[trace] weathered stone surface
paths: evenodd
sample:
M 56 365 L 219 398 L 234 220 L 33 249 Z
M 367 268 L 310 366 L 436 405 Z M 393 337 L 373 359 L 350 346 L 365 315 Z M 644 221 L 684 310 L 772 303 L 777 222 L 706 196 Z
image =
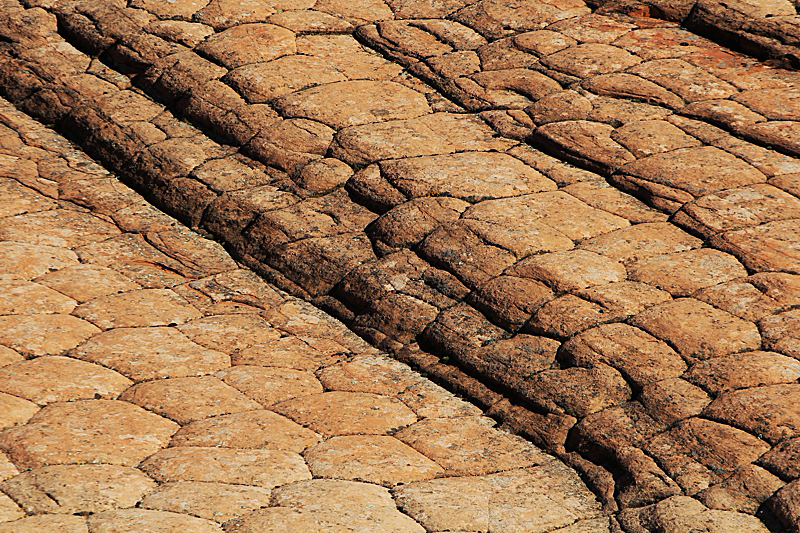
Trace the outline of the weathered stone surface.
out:
M 0 290 L 5 296 L 0 306 L 0 315 L 21 315 L 54 313 L 69 314 L 78 302 L 66 296 L 39 284 L 15 279 L 0 280 Z
M 64 209 L 55 210 L 8 217 L 0 219 L 0 239 L 41 246 L 51 246 L 65 248 L 72 248 L 94 242 L 101 241 L 119 234 L 119 230 L 116 226 L 93 215 Z
M 125 509 L 119 510 L 107 511 L 93 515 L 88 520 L 90 531 L 101 533 L 133 533 L 137 531 L 147 530 L 156 533 L 179 533 L 183 531 L 190 531 L 200 533 L 220 533 L 221 529 L 215 522 L 183 514 L 141 509 Z
M 38 515 L 0 524 L 0 532 L 5 533 L 39 533 L 44 532 L 83 533 L 88 533 L 89 531 L 84 517 L 66 515 Z
M 76 315 L 87 320 L 104 329 L 150 326 L 160 326 L 183 323 L 203 315 L 173 291 L 168 289 L 145 289 L 143 290 L 105 296 L 96 298 L 79 306 L 75 310 Z
M 593 237 L 585 240 L 580 244 L 580 248 L 595 252 L 626 264 L 636 260 L 695 249 L 701 246 L 702 241 L 668 223 L 646 223 L 636 225 Z
M 706 416 L 747 430 L 774 444 L 784 439 L 797 436 L 799 432 L 798 413 L 796 407 L 800 393 L 800 386 L 795 383 L 789 384 L 770 385 L 728 392 L 720 395 L 704 412 Z
M 32 315 L 0 316 L 0 344 L 9 347 L 25 356 L 30 357 L 49 355 L 61 355 L 101 330 L 90 323 L 70 315 L 54 314 L 46 315 Z
M 426 419 L 402 429 L 394 436 L 444 468 L 447 475 L 481 475 L 494 472 L 529 467 L 546 463 L 552 459 L 530 444 L 519 438 L 495 428 L 492 420 L 484 417 L 461 417 L 457 419 L 433 418 Z M 452 431 L 455 426 L 458 430 Z
M 165 483 L 152 492 L 141 501 L 140 508 L 189 514 L 202 518 L 222 523 L 257 509 L 268 506 L 270 502 L 270 491 L 264 488 L 223 483 L 180 481 L 172 483 Z
M 635 280 L 650 284 L 669 292 L 675 297 L 687 296 L 702 288 L 717 285 L 738 278 L 746 277 L 747 271 L 733 256 L 713 249 L 703 248 L 694 250 L 639 260 L 627 265 L 629 278 Z
M 117 372 L 97 365 L 62 356 L 44 356 L 10 365 L 0 368 L 0 391 L 30 400 L 42 406 L 54 402 L 60 402 L 84 399 L 115 399 L 126 389 L 134 383 Z
M 73 351 L 71 355 L 80 359 L 100 364 L 117 371 L 135 381 L 139 381 L 169 377 L 174 378 L 210 374 L 226 368 L 230 365 L 230 358 L 224 353 L 214 350 L 210 350 L 192 342 L 174 328 L 156 327 L 144 328 L 120 328 L 107 331 L 96 335 Z
M 331 83 L 303 90 L 280 98 L 272 103 L 282 115 L 289 118 L 305 118 L 319 121 L 337 129 L 345 127 L 385 121 L 408 119 L 429 113 L 430 109 L 423 95 L 404 86 L 393 82 L 379 81 L 347 81 L 336 83 Z
M 139 467 L 160 482 L 185 481 L 197 481 L 249 485 L 269 489 L 288 483 L 310 479 L 310 474 L 301 456 L 293 452 L 270 450 L 243 450 L 220 448 L 190 447 L 181 447 L 162 450 L 149 457 Z
M 782 271 L 790 273 L 800 273 L 800 254 L 796 248 L 797 236 L 800 232 L 800 220 L 786 220 L 767 223 L 755 227 L 738 230 L 734 230 L 712 237 L 709 242 L 714 246 L 737 256 L 744 265 L 750 269 L 758 272 L 769 271 Z
M 671 424 L 701 414 L 711 401 L 709 395 L 701 389 L 680 378 L 673 378 L 651 383 L 645 386 L 640 393 L 639 400 L 647 409 L 651 417 L 664 424 Z
M 599 507 L 593 494 L 582 487 L 578 478 L 561 463 L 552 460 L 546 464 L 527 469 L 474 477 L 458 477 L 414 483 L 395 489 L 395 496 L 401 509 L 424 525 L 429 531 L 544 531 L 569 525 L 579 520 L 597 517 L 599 513 Z M 609 531 L 599 526 L 589 531 Z
M 749 434 L 726 425 L 698 418 L 691 418 L 677 424 L 674 428 L 651 439 L 645 447 L 645 451 L 651 454 L 671 477 L 689 494 L 694 494 L 723 479 L 740 467 L 752 462 L 769 449 L 769 445 Z
M 639 387 L 653 382 L 680 376 L 686 370 L 687 366 L 676 352 L 665 343 L 637 328 L 623 324 L 606 324 L 583 332 L 563 344 L 560 355 L 567 363 L 581 367 L 592 367 L 600 363 L 614 367 L 628 380 Z
M 40 514 L 45 513 L 62 514 L 95 513 L 113 509 L 133 507 L 149 492 L 158 485 L 151 479 L 134 468 L 110 465 L 60 465 L 58 466 L 47 466 L 28 471 L 2 483 L 2 489 L 23 507 L 28 514 Z
M 582 78 L 622 71 L 640 63 L 641 59 L 618 47 L 595 43 L 587 43 L 565 49 L 547 56 L 542 61 L 545 65 Z
M 486 199 L 506 197 L 555 190 L 555 184 L 533 169 L 514 158 L 505 154 L 489 152 L 465 152 L 453 154 L 428 157 L 410 158 L 381 162 L 380 167 L 387 180 L 409 198 L 418 198 L 428 196 L 450 196 L 474 202 Z
M 136 466 L 143 459 L 167 444 L 170 437 L 178 428 L 177 424 L 125 402 L 110 400 L 83 400 L 74 402 L 51 404 L 39 411 L 25 426 L 4 431 L 0 437 L 0 446 L 20 468 L 34 468 L 48 464 L 68 464 L 94 461 L 125 466 Z
M 73 266 L 61 269 L 36 278 L 36 282 L 51 288 L 81 303 L 100 297 L 141 288 L 141 286 L 112 269 L 101 266 L 87 264 Z
M 678 531 L 704 530 L 712 532 L 733 531 L 740 531 L 744 533 L 766 533 L 768 530 L 761 521 L 754 517 L 746 514 L 729 511 L 709 509 L 696 500 L 685 496 L 674 496 L 661 502 L 639 509 L 624 510 L 620 515 L 619 520 L 626 528 L 637 528 L 644 531 L 649 530 Z
M 726 480 L 703 491 L 697 495 L 698 499 L 710 508 L 729 511 L 735 511 L 750 514 L 756 514 L 763 503 L 769 499 L 772 495 L 784 485 L 780 479 L 759 467 L 752 464 L 741 468 Z
M 356 434 L 368 434 L 379 435 L 416 422 L 417 418 L 410 409 L 397 400 L 368 393 L 342 392 L 327 392 L 284 401 L 272 407 L 275 411 L 325 436 Z
M 388 395 L 396 395 L 405 391 L 420 380 L 420 376 L 412 372 L 407 366 L 382 356 L 357 356 L 350 361 L 330 366 L 318 371 L 316 375 L 322 385 L 328 390 L 359 392 Z
M 761 292 L 752 284 L 736 280 L 707 288 L 696 292 L 693 296 L 698 299 L 739 317 L 754 322 L 777 312 L 781 309 L 781 304 Z
M 170 445 L 174 447 L 183 446 L 232 448 L 243 449 L 268 449 L 290 451 L 299 453 L 322 438 L 315 433 L 271 411 L 248 411 L 245 412 L 219 416 L 190 423 L 181 428 L 173 437 Z
M 797 461 L 800 456 L 800 439 L 796 438 L 791 438 L 778 443 L 758 460 L 759 464 L 774 473 L 785 479 L 796 479 L 800 474 L 800 462 Z
M 29 421 L 32 416 L 36 414 L 39 410 L 38 406 L 34 403 L 10 394 L 0 392 L 0 404 L 3 408 L 2 415 L 0 418 L 0 428 L 4 429 L 6 428 L 23 425 Z
M 445 113 L 436 113 L 418 118 L 360 126 L 347 127 L 337 133 L 331 154 L 350 164 L 365 164 L 384 159 L 453 153 L 463 151 L 504 151 L 518 143 L 497 137 L 491 129 L 477 117 L 470 115 L 457 115 Z
M 4 241 L 0 243 L 0 272 L 15 274 L 25 279 L 32 279 L 52 271 L 79 264 L 77 255 L 72 251 L 63 248 Z
M 520 277 L 536 279 L 546 284 L 558 292 L 567 292 L 625 280 L 627 271 L 623 265 L 600 255 L 583 250 L 575 250 L 530 256 L 515 265 L 507 272 Z
M 444 472 L 441 467 L 423 455 L 390 436 L 368 436 L 351 436 L 333 437 L 308 449 L 303 455 L 306 460 L 313 475 L 317 477 L 369 482 L 389 487 L 405 483 L 430 479 L 441 476 Z
M 764 340 L 765 347 L 769 349 L 777 351 L 796 358 L 800 355 L 800 336 L 797 332 L 797 324 L 800 323 L 800 313 L 796 308 L 779 314 L 767 317 L 761 320 L 759 324 Z
M 652 307 L 631 319 L 632 324 L 667 342 L 686 358 L 705 359 L 761 348 L 761 337 L 755 325 L 745 321 L 691 298 L 683 298 Z
M 250 398 L 255 400 L 265 407 L 293 398 L 322 393 L 323 388 L 319 381 L 310 373 L 286 368 L 271 368 L 256 366 L 239 365 L 219 372 L 215 375 L 228 385 L 232 386 Z
M 218 379 L 210 376 L 200 377 L 172 378 L 140 383 L 132 387 L 120 396 L 121 400 L 127 401 L 141 406 L 170 418 L 182 424 L 224 414 L 261 409 L 260 405 Z
M 207 39 L 198 47 L 198 51 L 230 68 L 234 68 L 249 64 L 270 61 L 296 52 L 295 35 L 291 31 L 271 24 L 253 23 L 232 27 Z
M 735 390 L 766 385 L 787 384 L 797 381 L 800 376 L 800 362 L 793 358 L 770 352 L 755 351 L 726 357 L 697 362 L 684 377 L 694 383 L 715 394 Z

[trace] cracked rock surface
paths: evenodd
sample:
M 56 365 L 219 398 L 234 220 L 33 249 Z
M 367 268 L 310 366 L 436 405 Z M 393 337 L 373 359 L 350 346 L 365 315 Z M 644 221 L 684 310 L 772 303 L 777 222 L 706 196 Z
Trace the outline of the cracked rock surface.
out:
M 8 532 L 53 527 L 68 531 L 123 531 L 154 527 L 256 531 L 323 524 L 332 531 L 797 531 L 800 368 L 800 84 L 796 4 L 789 2 L 642 0 L 491 0 L 143 1 L 1 0 L 0 89 L 12 104 L 71 137 L 74 146 L 4 106 L 0 214 L 0 340 L 0 400 L 9 405 L 0 447 L 8 458 Z M 89 517 L 50 516 L 51 502 L 30 511 L 19 495 L 57 474 L 42 470 L 94 462 L 146 476 L 141 493 L 94 504 Z M 456 399 L 401 364 L 407 363 L 475 405 Z M 123 445 L 93 439 L 130 428 Z M 211 237 L 205 240 L 150 205 Z M 496 429 L 487 415 L 527 442 Z M 380 355 L 352 332 L 399 360 Z

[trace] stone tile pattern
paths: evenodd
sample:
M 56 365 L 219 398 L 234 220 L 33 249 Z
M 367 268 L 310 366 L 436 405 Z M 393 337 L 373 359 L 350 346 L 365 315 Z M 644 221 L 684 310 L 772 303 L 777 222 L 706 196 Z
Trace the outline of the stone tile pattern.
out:
M 610 532 L 601 504 L 572 468 L 497 424 L 475 407 L 367 344 L 334 318 L 272 286 L 234 262 L 221 246 L 149 207 L 141 197 L 56 134 L 0 100 L 0 181 L 14 193 L 3 196 L 0 227 L 22 227 L 37 215 L 37 231 L 5 237 L 20 248 L 7 250 L 0 276 L 4 296 L 0 316 L 17 336 L 3 335 L 0 366 L 0 528 L 1 532 L 52 531 L 376 531 L 420 533 L 436 528 L 515 531 L 554 531 L 568 525 L 596 532 Z M 451 496 L 451 514 L 438 515 L 440 493 L 430 492 L 440 482 L 472 494 L 466 501 Z M 112 215 L 85 204 L 111 190 L 117 206 Z M 58 246 L 27 243 L 32 237 L 62 239 Z M 523 520 L 509 522 L 501 516 L 511 504 Z M 148 227 L 143 233 L 121 229 L 134 222 Z M 128 208 L 124 223 L 113 218 Z
M 608 508 L 642 507 L 684 493 L 719 511 L 752 513 L 797 475 L 783 440 L 797 438 L 798 341 L 800 194 L 798 73 L 761 63 L 663 20 L 593 13 L 580 0 L 530 4 L 499 0 L 467 2 L 321 2 L 245 11 L 221 1 L 135 2 L 127 5 L 8 0 L 3 31 L 14 37 L 0 73 L 8 97 L 20 107 L 73 133 L 89 151 L 190 226 L 209 230 L 268 281 L 333 313 L 360 335 L 436 377 L 582 472 Z M 198 303 L 197 290 L 223 295 L 221 288 L 181 284 L 200 267 L 183 252 L 150 251 L 147 261 L 131 260 L 144 244 L 178 245 L 180 238 L 121 236 L 112 244 L 84 243 L 76 256 L 119 271 L 148 290 L 170 290 L 203 312 L 250 303 Z M 146 227 L 132 217 L 148 208 L 127 205 L 110 182 L 100 193 L 84 196 L 85 185 L 76 181 L 63 194 L 110 217 L 118 228 L 132 230 L 165 224 L 149 212 Z M 225 409 L 244 409 L 248 374 L 217 377 L 227 388 Z M 102 329 L 133 319 L 125 312 L 100 314 L 87 302 L 75 314 Z M 0 231 L 12 237 L 46 224 L 47 217 L 16 214 Z M 151 408 L 187 388 L 179 382 L 147 405 Z M 767 503 L 782 520 L 791 521 L 790 503 Z M 312 423 L 301 404 L 283 410 Z M 69 238 L 60 231 L 26 247 Z M 199 414 L 179 412 L 166 416 L 186 422 Z M 264 362 L 246 349 L 233 358 Z M 506 398 L 471 376 L 511 392 Z M 30 345 L 24 355 L 60 348 Z M 775 416 L 759 416 L 766 397 Z M 147 327 L 170 327 L 163 317 Z M 206 352 L 205 365 L 219 364 Z

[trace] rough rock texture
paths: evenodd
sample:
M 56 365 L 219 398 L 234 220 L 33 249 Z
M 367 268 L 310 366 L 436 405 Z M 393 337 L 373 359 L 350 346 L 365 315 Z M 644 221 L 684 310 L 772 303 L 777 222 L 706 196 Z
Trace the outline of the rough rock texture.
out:
M 56 393 L 30 381 L 3 390 L 19 414 L 2 421 L 12 436 L 67 401 L 129 401 L 186 426 L 171 439 L 207 448 L 233 442 L 297 453 L 315 442 L 365 435 L 393 438 L 440 416 L 476 416 L 446 402 L 435 408 L 414 403 L 418 381 L 403 391 L 346 384 L 372 375 L 349 359 L 353 343 L 341 334 L 319 334 L 323 308 L 373 344 L 420 369 L 580 471 L 608 511 L 637 508 L 619 521 L 625 530 L 679 530 L 717 521 L 759 530 L 752 513 L 769 522 L 793 520 L 791 444 L 796 437 L 796 373 L 800 262 L 798 72 L 788 69 L 797 59 L 797 7 L 787 1 L 579 1 L 344 1 L 247 3 L 148 0 L 99 6 L 76 1 L 6 0 L 0 18 L 0 89 L 14 104 L 70 134 L 82 147 L 167 212 L 225 244 L 235 257 L 274 285 L 317 306 L 298 303 L 271 289 L 256 289 L 216 242 L 197 239 L 119 185 L 106 171 L 68 151 L 44 163 L 50 137 L 32 132 L 11 115 L 3 119 L 0 268 L 9 298 L 0 311 L 0 346 L 24 358 L 71 357 L 115 371 L 97 391 L 77 380 Z M 233 526 L 252 530 L 319 518 L 293 505 Z M 280 425 L 253 415 L 267 408 L 284 416 L 282 427 L 301 441 L 232 428 Z M 341 474 L 348 480 L 392 483 L 367 466 Z M 601 530 L 619 527 L 588 515 L 564 527 Z M 427 524 L 428 528 L 488 529 L 493 522 Z M 209 338 L 208 328 L 229 332 L 230 344 Z M 769 474 L 789 483 L 785 496 L 769 500 L 779 488 Z M 74 280 L 82 272 L 93 277 L 91 293 Z M 211 316 L 260 315 L 237 322 Z M 330 473 L 322 454 L 314 468 Z M 166 495 L 156 513 L 171 512 Z M 150 334 L 147 354 L 136 343 Z M 198 496 L 195 515 L 208 516 Z

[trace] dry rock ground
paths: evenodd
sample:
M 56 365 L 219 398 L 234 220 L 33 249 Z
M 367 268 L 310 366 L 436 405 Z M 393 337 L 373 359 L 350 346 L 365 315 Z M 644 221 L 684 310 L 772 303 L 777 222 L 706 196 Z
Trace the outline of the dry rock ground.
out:
M 51 468 L 93 461 L 132 469 L 144 488 L 124 502 L 69 509 L 78 532 L 144 528 L 156 510 L 205 517 L 222 492 L 253 507 L 220 511 L 233 531 L 280 531 L 284 524 L 363 530 L 424 527 L 428 531 L 768 531 L 800 531 L 800 81 L 796 6 L 787 0 L 754 1 L 410 0 L 130 0 L 1 0 L 0 87 L 11 103 L 64 132 L 151 201 L 189 226 L 214 235 L 241 262 L 277 287 L 255 280 L 213 244 L 181 228 L 124 189 L 116 179 L 7 109 L 10 208 L 0 222 L 10 304 L 1 313 L 0 343 L 12 350 L 7 394 L 15 414 L 0 438 L 12 472 L 33 467 L 2 485 L 12 513 L 49 511 L 25 506 L 22 486 L 45 486 L 58 476 L 61 488 L 88 477 Z M 331 313 L 372 344 L 423 371 L 559 460 L 492 427 L 478 412 L 365 346 L 314 308 Z M 63 392 L 40 389 L 69 374 L 83 376 Z M 125 432 L 124 446 L 93 443 L 99 433 Z

